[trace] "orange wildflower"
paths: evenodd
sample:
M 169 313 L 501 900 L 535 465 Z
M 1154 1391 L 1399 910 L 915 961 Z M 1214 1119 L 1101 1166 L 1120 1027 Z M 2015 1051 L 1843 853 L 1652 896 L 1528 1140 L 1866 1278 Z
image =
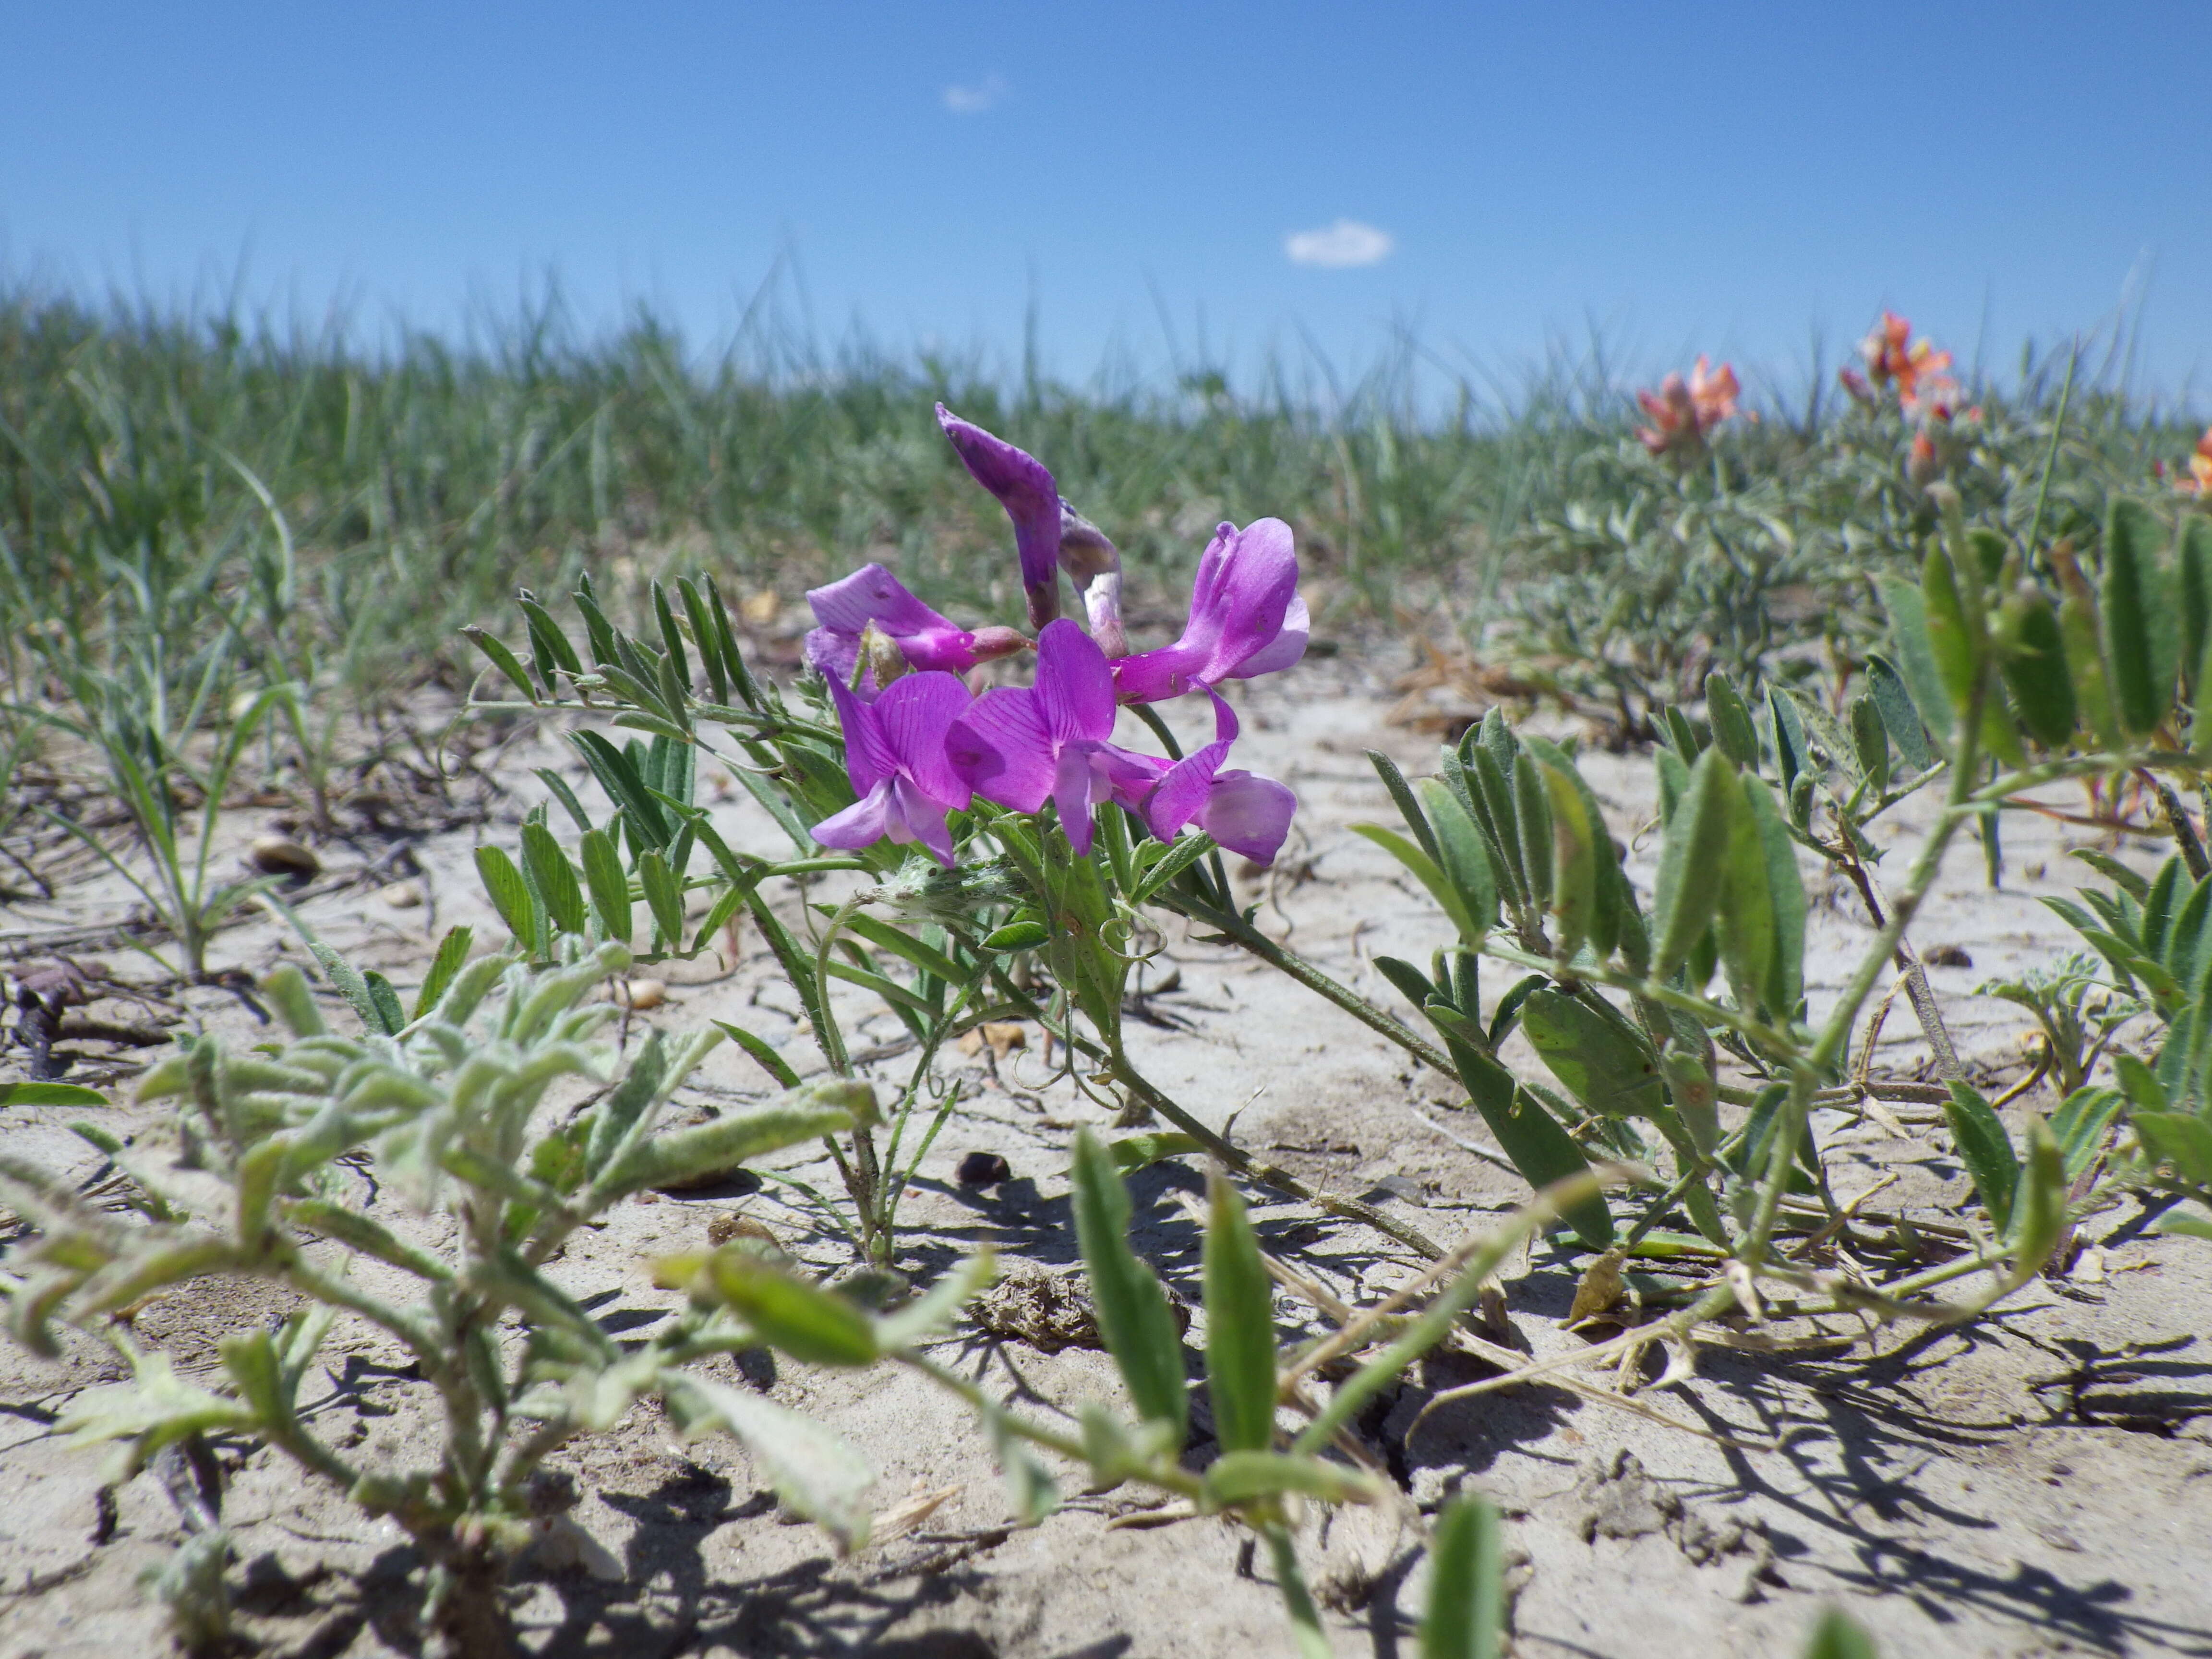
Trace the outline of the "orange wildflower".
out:
M 1737 414 L 1741 386 L 1730 364 L 1723 363 L 1717 372 L 1709 371 L 1709 359 L 1702 354 L 1694 366 L 1689 381 L 1689 392 L 1700 428 L 1705 430 Z
M 1636 435 L 1652 455 L 1684 454 L 1701 449 L 1711 428 L 1737 415 L 1741 387 L 1731 365 L 1724 363 L 1716 371 L 1711 368 L 1709 357 L 1700 355 L 1686 383 L 1680 373 L 1668 374 L 1657 392 L 1639 389 L 1636 399 L 1653 424 L 1638 429 Z
M 1850 370 L 1842 371 L 1842 383 L 1853 396 L 1865 400 L 1869 387 L 1896 386 L 1901 406 L 1909 413 L 1919 412 L 1923 404 L 1941 402 L 1946 405 L 1957 396 L 1957 385 L 1948 374 L 1953 360 L 1950 352 L 1937 349 L 1925 337 L 1911 342 L 1910 319 L 1885 310 L 1878 325 L 1860 342 L 1859 351 L 1867 370 L 1864 378 Z
M 2212 501 L 2212 428 L 2209 428 L 2197 441 L 2189 459 L 2187 476 L 2176 476 L 2175 485 L 2179 491 Z

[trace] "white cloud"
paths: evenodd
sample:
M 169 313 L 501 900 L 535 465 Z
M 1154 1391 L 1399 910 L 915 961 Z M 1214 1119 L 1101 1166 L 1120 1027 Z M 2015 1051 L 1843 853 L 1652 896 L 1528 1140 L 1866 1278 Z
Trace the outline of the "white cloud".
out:
M 1390 255 L 1395 245 L 1392 236 L 1371 225 L 1349 219 L 1340 219 L 1324 228 L 1294 233 L 1285 239 L 1285 251 L 1291 263 L 1328 269 L 1351 268 L 1376 264 Z
M 972 85 L 949 85 L 943 91 L 943 101 L 947 110 L 956 114 L 972 115 L 987 112 L 1006 97 L 1012 89 L 1000 76 L 994 74 Z

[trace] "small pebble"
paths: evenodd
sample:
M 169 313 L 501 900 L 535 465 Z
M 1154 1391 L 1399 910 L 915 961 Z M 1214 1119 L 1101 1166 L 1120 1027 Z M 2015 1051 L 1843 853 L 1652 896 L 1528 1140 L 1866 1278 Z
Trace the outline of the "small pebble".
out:
M 987 1045 L 997 1060 L 1004 1060 L 1012 1051 L 1028 1048 L 1025 1028 L 1018 1022 L 987 1022 L 971 1030 L 958 1039 L 957 1047 L 963 1054 L 972 1057 L 980 1054 Z
M 312 850 L 295 842 L 280 836 L 265 835 L 255 837 L 248 848 L 248 860 L 255 868 L 265 873 L 285 876 L 296 884 L 309 881 L 320 872 L 319 860 Z
M 643 1011 L 660 1006 L 666 1000 L 667 987 L 665 981 L 656 979 L 642 978 L 624 981 L 621 1000 L 632 1010 Z
M 957 1181 L 962 1187 L 988 1187 L 999 1185 L 1012 1179 L 1012 1173 L 1006 1159 L 999 1153 L 986 1152 L 972 1152 L 962 1158 L 957 1172 Z
M 418 907 L 424 902 L 419 887 L 412 882 L 396 881 L 380 889 L 378 896 L 386 905 L 395 909 L 406 909 Z
M 707 1229 L 710 1244 L 720 1246 L 740 1238 L 749 1239 L 780 1250 L 781 1243 L 765 1224 L 750 1216 L 734 1213 L 722 1213 L 711 1218 Z

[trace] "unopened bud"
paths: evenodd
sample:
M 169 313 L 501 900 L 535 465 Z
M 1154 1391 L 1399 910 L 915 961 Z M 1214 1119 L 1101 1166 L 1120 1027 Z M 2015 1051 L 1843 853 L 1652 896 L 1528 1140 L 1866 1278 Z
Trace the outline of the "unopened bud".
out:
M 910 671 L 911 664 L 895 639 L 880 630 L 872 620 L 863 628 L 858 647 L 857 661 L 860 672 L 872 675 L 874 687 L 879 691 Z
M 1127 642 L 1121 616 L 1121 560 L 1110 538 L 1063 501 L 1059 562 L 1070 576 L 1083 599 L 1091 635 L 1107 657 L 1127 655 Z
M 1031 647 L 1033 642 L 1014 628 L 1000 625 L 991 625 L 974 630 L 972 650 L 977 661 L 987 661 L 1010 655 Z

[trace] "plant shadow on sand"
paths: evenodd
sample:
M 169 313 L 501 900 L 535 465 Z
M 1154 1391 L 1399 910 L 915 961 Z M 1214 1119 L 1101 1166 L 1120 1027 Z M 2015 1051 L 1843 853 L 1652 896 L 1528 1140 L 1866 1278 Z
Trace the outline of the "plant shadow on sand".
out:
M 2018 1449 L 2024 1400 L 2023 1355 L 2046 1361 L 2045 1351 L 2016 1340 L 2002 1312 L 1970 1326 L 1929 1330 L 1874 1360 L 1822 1365 L 1708 1352 L 1699 1372 L 1748 1414 L 1724 1413 L 1691 1395 L 1687 1401 L 1715 1431 L 1742 1437 L 1749 1427 L 1772 1449 L 1755 1454 L 1725 1449 L 1732 1481 L 1711 1496 L 1761 1512 L 1778 1555 L 1815 1559 L 1838 1586 L 1860 1595 L 1905 1597 L 1936 1626 L 1956 1625 L 1966 1610 L 2105 1654 L 2151 1651 L 2212 1655 L 2212 1631 L 2130 1610 L 2138 1590 L 2107 1573 L 2070 1577 L 2014 1556 L 2010 1572 L 1999 1571 L 1959 1545 L 2003 1526 L 1989 1499 L 1961 1504 L 1936 1492 L 1940 1485 L 1976 1489 L 1957 1479 L 1957 1467 L 1984 1468 Z M 1963 1389 L 1952 1373 L 1975 1355 L 1997 1359 Z M 2212 1365 L 2175 1367 L 2175 1376 L 2212 1379 Z

